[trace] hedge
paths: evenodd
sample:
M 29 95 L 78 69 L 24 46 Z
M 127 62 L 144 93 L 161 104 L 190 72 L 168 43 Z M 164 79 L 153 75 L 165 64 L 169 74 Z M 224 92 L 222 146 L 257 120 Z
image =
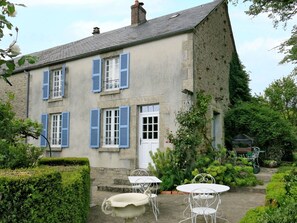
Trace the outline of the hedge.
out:
M 267 186 L 266 191 L 266 202 L 265 206 L 255 208 L 248 211 L 245 216 L 241 219 L 240 223 L 288 223 L 297 222 L 297 167 L 293 167 L 289 169 L 285 168 L 278 173 L 274 174 L 270 182 Z
M 87 221 L 90 199 L 90 168 L 88 165 L 54 166 L 44 166 L 45 162 L 42 166 L 30 169 L 4 170 L 0 170 L 0 222 L 3 223 L 63 223 L 83 223 Z M 69 161 L 71 159 L 66 159 L 67 161 L 57 161 L 63 163 L 74 163 L 77 161 Z

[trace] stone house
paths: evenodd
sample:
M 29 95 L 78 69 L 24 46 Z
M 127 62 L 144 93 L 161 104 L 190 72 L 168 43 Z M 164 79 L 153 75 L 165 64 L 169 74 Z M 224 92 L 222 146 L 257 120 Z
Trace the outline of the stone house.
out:
M 131 7 L 131 25 L 101 34 L 99 28 L 94 28 L 92 36 L 70 43 L 32 54 L 40 59 L 35 64 L 22 66 L 16 70 L 15 76 L 27 77 L 24 87 L 28 92 L 25 96 L 25 109 L 28 117 L 43 124 L 43 134 L 50 143 L 50 147 L 43 136 L 38 140 L 29 139 L 29 142 L 47 148 L 46 156 L 49 156 L 49 147 L 53 157 L 88 157 L 92 167 L 125 169 L 146 168 L 151 160 L 148 152 L 173 146 L 168 143 L 167 130 L 175 131 L 177 127 L 175 119 L 177 112 L 190 106 L 197 92 L 201 90 L 212 96 L 211 107 L 209 113 L 212 123 L 209 129 L 209 135 L 213 141 L 213 145 L 224 144 L 223 119 L 229 103 L 229 66 L 233 54 L 236 50 L 228 13 L 228 7 L 225 0 L 217 0 L 206 4 L 153 19 L 147 20 L 143 3 L 136 1 Z

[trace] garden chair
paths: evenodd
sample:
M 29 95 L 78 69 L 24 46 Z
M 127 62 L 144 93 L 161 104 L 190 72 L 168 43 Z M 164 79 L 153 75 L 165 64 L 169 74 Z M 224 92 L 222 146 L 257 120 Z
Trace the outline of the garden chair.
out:
M 130 176 L 149 176 L 149 172 L 145 169 L 141 169 L 141 168 L 139 169 L 135 169 L 131 171 Z M 132 184 L 132 192 L 136 192 L 135 193 L 139 192 L 140 186 L 140 184 L 139 186 L 136 182 L 135 184 Z
M 188 199 L 189 199 L 189 203 L 192 223 L 196 223 L 196 220 L 198 216 L 200 216 L 204 217 L 206 223 L 207 222 L 210 217 L 212 223 L 216 223 L 217 212 L 220 204 L 221 202 L 220 195 L 216 192 L 213 190 L 209 188 L 200 188 L 191 192 L 191 193 Z M 197 197 L 201 197 L 198 200 Z M 203 199 L 204 196 L 207 199 Z
M 153 213 L 157 222 L 158 219 L 159 211 L 157 196 L 158 198 L 157 192 L 158 194 L 159 185 L 151 180 L 152 179 L 148 178 L 146 179 L 140 179 L 136 181 L 136 184 L 140 186 L 139 187 L 138 191 L 141 193 L 147 194 L 149 197 L 149 203 L 152 208 Z
M 198 174 L 193 178 L 191 182 L 194 183 L 216 183 L 215 179 L 212 175 L 205 173 L 200 173 Z

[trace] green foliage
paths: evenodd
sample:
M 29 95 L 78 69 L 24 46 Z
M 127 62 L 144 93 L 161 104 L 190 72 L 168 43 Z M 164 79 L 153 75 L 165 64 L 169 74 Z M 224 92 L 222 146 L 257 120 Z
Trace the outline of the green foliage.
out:
M 9 82 L 8 78 L 14 71 L 17 67 L 22 65 L 27 62 L 31 64 L 35 63 L 37 59 L 35 56 L 27 55 L 16 58 L 19 54 L 21 54 L 19 46 L 15 43 L 17 43 L 18 30 L 19 31 L 17 27 L 15 27 L 16 37 L 9 46 L 5 49 L 0 49 L 0 78 L 3 78 L 8 84 L 13 85 Z M 5 0 L 1 0 L 0 5 L 2 10 L 0 16 L 1 21 L 0 26 L 0 42 L 4 37 L 4 31 L 12 31 L 13 25 L 9 20 L 11 17 L 15 17 L 16 13 L 16 6 L 25 6 L 22 4 L 14 4 L 9 1 Z M 8 34 L 11 36 L 14 34 L 10 33 Z
M 209 147 L 210 144 L 206 137 L 206 125 L 208 121 L 206 117 L 207 112 L 211 97 L 201 92 L 197 94 L 195 103 L 191 107 L 188 111 L 182 111 L 178 112 L 176 119 L 179 124 L 178 128 L 175 134 L 169 132 L 168 138 L 174 146 L 172 153 L 174 158 L 176 169 L 180 171 L 180 176 L 184 175 L 186 177 L 190 175 L 192 170 L 195 165 L 197 154 L 197 152 L 202 146 Z
M 293 19 L 297 12 L 296 8 L 297 6 L 297 2 L 293 0 L 268 0 L 270 1 L 264 0 L 243 0 L 243 2 L 251 2 L 251 4 L 248 11 L 246 11 L 247 15 L 256 16 L 264 12 L 269 18 L 273 20 L 274 27 L 278 27 L 279 23 L 284 23 L 284 27 L 286 27 L 287 21 Z M 280 63 L 286 63 L 290 62 L 295 63 L 297 62 L 297 26 L 295 25 L 291 31 L 292 35 L 289 39 L 281 44 L 278 48 L 280 53 L 284 53 L 286 55 Z M 239 0 L 228 0 L 231 2 L 237 4 Z
M 210 141 L 206 138 L 206 125 L 211 121 L 206 118 L 206 115 L 210 101 L 210 97 L 202 93 L 197 94 L 196 103 L 187 111 L 178 112 L 177 119 L 179 126 L 175 134 L 169 132 L 169 140 L 174 146 L 173 150 L 168 148 L 163 152 L 159 150 L 155 153 L 151 155 L 154 165 L 149 164 L 149 170 L 155 175 L 162 180 L 161 190 L 172 190 L 179 184 L 190 182 L 193 177 L 193 174 L 200 172 L 207 172 L 214 176 L 219 183 L 223 183 L 232 186 L 244 186 L 257 184 L 257 181 L 253 173 L 253 169 L 250 163 L 245 159 L 238 160 L 233 156 L 227 156 L 227 150 L 223 148 L 216 150 L 212 149 Z
M 246 214 L 240 221 L 240 223 L 265 223 L 265 219 L 266 211 L 267 207 L 261 207 L 263 206 L 255 208 L 254 209 L 250 209 Z
M 87 222 L 90 198 L 90 173 L 89 166 L 60 166 L 48 167 L 44 166 L 39 168 L 10 170 L 0 170 L 0 223 L 11 223 L 15 222 L 24 223 L 34 223 L 53 222 L 58 223 Z
M 235 159 L 227 154 L 227 150 L 225 148 L 221 148 L 221 149 L 212 153 L 213 154 L 203 155 L 202 157 L 198 157 L 196 169 L 192 172 L 192 176 L 190 179 L 186 179 L 184 183 L 189 183 L 193 177 L 199 173 L 207 173 L 212 175 L 215 179 L 217 183 L 232 186 L 230 187 L 250 186 L 254 186 L 259 183 L 254 174 L 253 173 L 253 168 L 246 158 Z
M 296 72 L 289 75 L 287 76 L 277 80 L 270 84 L 268 88 L 265 89 L 264 93 L 263 98 L 268 105 L 274 110 L 280 112 L 280 114 L 284 116 L 284 118 L 290 121 L 290 122 L 293 126 L 297 126 L 297 85 L 295 80 L 296 78 L 297 73 Z
M 38 165 L 56 166 L 66 166 L 79 165 L 83 165 L 90 166 L 88 158 L 70 157 L 62 157 L 64 158 L 56 157 L 44 157 L 38 160 Z
M 150 162 L 149 165 L 149 169 L 152 174 L 156 176 L 162 180 L 162 184 L 160 186 L 160 190 L 162 191 L 167 190 L 171 190 L 182 182 L 184 178 L 184 172 L 179 170 L 177 165 L 176 164 L 174 155 L 172 150 L 168 148 L 163 152 L 158 149 L 154 154 L 150 153 L 152 159 L 154 163 L 154 167 Z
M 29 136 L 36 138 L 38 137 L 41 131 L 41 126 L 36 122 L 34 122 L 29 119 L 19 119 L 15 118 L 15 114 L 12 110 L 11 101 L 14 98 L 11 96 L 7 101 L 0 100 L 0 168 L 11 168 L 30 167 L 36 164 L 37 159 L 39 158 L 42 153 L 41 149 L 30 144 L 25 143 L 25 138 Z
M 229 91 L 230 97 L 229 95 L 231 105 L 234 105 L 239 102 L 244 101 L 250 101 L 251 97 L 249 85 L 249 77 L 248 73 L 244 70 L 244 67 L 240 61 L 237 54 L 233 52 L 232 60 L 230 64 L 229 86 Z
M 225 117 L 225 128 L 226 144 L 230 149 L 232 146 L 232 138 L 238 134 L 246 134 L 254 139 L 254 145 L 258 146 L 261 150 L 265 150 L 267 153 L 272 148 L 278 147 L 280 153 L 285 153 L 287 160 L 292 154 L 292 149 L 296 148 L 297 144 L 296 132 L 292 125 L 277 112 L 273 110 L 269 107 L 265 105 L 255 102 L 251 103 L 243 102 L 228 111 Z M 268 156 L 266 159 L 270 159 Z
M 278 173 L 274 174 L 270 182 L 267 187 L 266 198 L 266 206 L 253 209 L 249 210 L 240 223 L 288 223 L 297 222 L 297 171 L 296 167 L 288 167 L 284 168 L 280 167 Z

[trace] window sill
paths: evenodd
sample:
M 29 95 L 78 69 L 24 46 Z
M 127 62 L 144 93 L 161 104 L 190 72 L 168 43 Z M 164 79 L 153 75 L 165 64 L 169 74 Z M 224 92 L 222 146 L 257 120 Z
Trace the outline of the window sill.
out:
M 56 102 L 63 101 L 63 97 L 59 98 L 49 99 L 48 101 L 49 103 Z
M 99 148 L 99 152 L 109 152 L 113 153 L 120 152 L 120 149 L 118 148 Z
M 51 150 L 53 152 L 61 152 L 62 150 L 62 148 L 60 147 L 52 147 Z M 50 152 L 50 149 L 48 148 L 45 150 L 48 152 Z
M 100 96 L 110 95 L 119 94 L 120 94 L 120 89 L 115 90 L 105 91 L 101 92 Z

